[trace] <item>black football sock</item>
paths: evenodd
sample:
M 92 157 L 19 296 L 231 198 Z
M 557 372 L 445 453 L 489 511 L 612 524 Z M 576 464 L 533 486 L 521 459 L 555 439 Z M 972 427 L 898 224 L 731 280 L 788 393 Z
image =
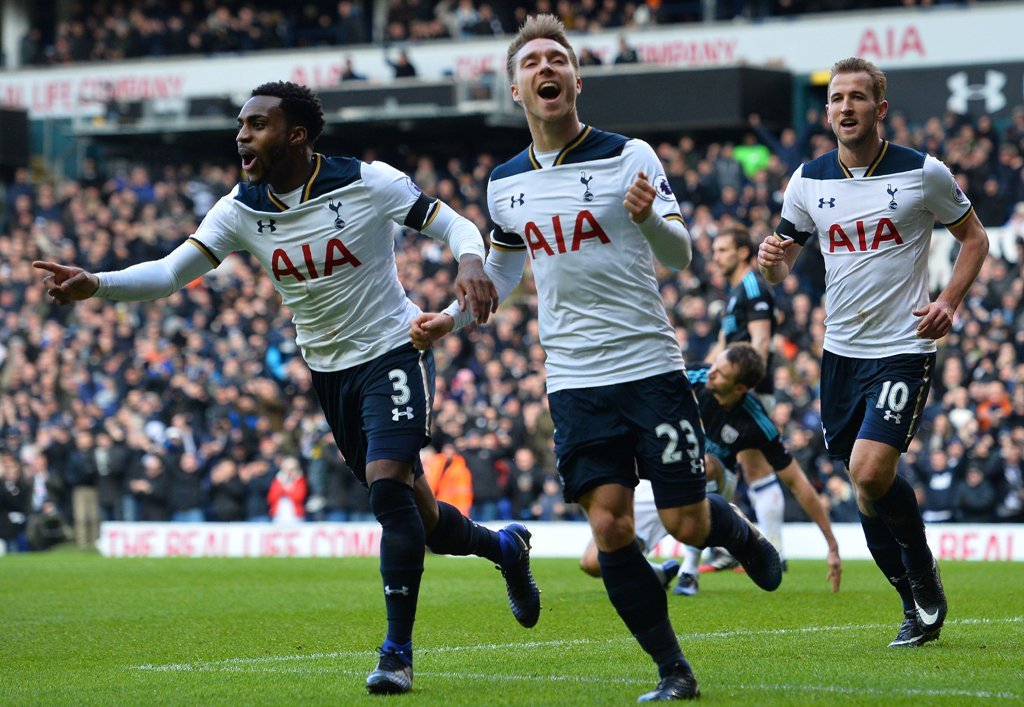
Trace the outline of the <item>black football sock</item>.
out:
M 657 662 L 659 673 L 663 676 L 679 663 L 686 663 L 668 617 L 666 593 L 640 549 L 639 543 L 635 540 L 619 550 L 608 552 L 598 551 L 598 559 L 607 593 L 614 607 L 628 628 L 643 648 Z
M 914 609 L 914 602 L 902 557 L 900 546 L 884 522 L 878 518 L 869 517 L 859 512 L 862 527 L 868 548 L 876 564 L 888 580 L 892 584 L 899 594 L 905 611 Z
M 908 572 L 923 572 L 931 570 L 933 563 L 933 556 L 927 544 L 924 524 L 913 486 L 898 474 L 888 492 L 880 498 L 871 503 L 876 516 L 883 521 L 902 549 L 902 562 Z
M 723 547 L 734 555 L 739 554 L 749 540 L 749 527 L 728 501 L 718 494 L 708 493 L 707 498 L 710 507 L 711 521 L 709 534 L 704 543 L 703 547 Z
M 439 520 L 435 528 L 426 539 L 427 546 L 435 554 L 462 556 L 472 555 L 485 558 L 499 565 L 502 565 L 502 554 L 499 534 L 474 522 L 465 516 L 456 507 L 438 500 Z
M 411 641 L 420 584 L 423 571 L 424 545 L 424 529 L 416 504 L 412 488 L 401 482 L 390 479 L 379 479 L 370 486 L 370 507 L 382 528 L 380 548 L 380 571 L 383 583 L 388 624 L 387 639 L 392 644 L 401 646 Z

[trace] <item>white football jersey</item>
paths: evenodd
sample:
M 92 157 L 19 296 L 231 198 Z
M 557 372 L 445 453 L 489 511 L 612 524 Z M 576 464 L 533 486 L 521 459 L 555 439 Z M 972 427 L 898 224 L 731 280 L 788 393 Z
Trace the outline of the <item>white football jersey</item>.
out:
M 264 185 L 240 184 L 214 205 L 191 239 L 216 266 L 234 250 L 249 251 L 260 262 L 293 315 L 297 343 L 308 366 L 316 371 L 336 371 L 360 364 L 409 342 L 409 322 L 421 311 L 407 297 L 396 273 L 394 229 L 397 222 L 419 230 L 434 216 L 441 203 L 425 196 L 405 174 L 382 162 L 364 163 L 352 157 L 330 158 L 316 154 L 314 171 L 303 191 L 300 204 L 289 209 Z
M 914 150 L 884 142 L 878 156 L 861 176 L 855 176 L 834 150 L 797 168 L 787 188 L 777 235 L 796 240 L 801 246 L 816 233 L 824 260 L 826 276 L 826 330 L 824 346 L 829 352 L 854 358 L 876 358 L 898 354 L 935 352 L 936 341 L 916 336 L 919 319 L 911 313 L 930 302 L 927 281 L 928 252 L 936 218 L 950 228 L 967 220 L 973 208 L 942 161 Z
M 682 355 L 659 293 L 651 248 L 623 206 L 624 195 L 641 170 L 658 190 L 653 209 L 665 218 L 683 220 L 657 155 L 647 143 L 587 127 L 560 152 L 551 167 L 541 167 L 531 147 L 493 170 L 488 187 L 489 210 L 496 227 L 491 238 L 493 248 L 526 249 L 537 287 L 539 336 L 546 353 L 547 391 L 592 387 L 630 381 L 685 368 Z

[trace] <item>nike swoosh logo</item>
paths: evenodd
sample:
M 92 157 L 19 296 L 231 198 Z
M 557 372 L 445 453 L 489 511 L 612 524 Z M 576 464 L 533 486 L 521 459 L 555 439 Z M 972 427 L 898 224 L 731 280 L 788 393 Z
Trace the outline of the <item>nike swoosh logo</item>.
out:
M 937 618 L 939 613 L 938 609 L 930 613 L 926 611 L 918 605 L 917 608 L 919 618 L 923 624 L 930 625 L 934 624 Z

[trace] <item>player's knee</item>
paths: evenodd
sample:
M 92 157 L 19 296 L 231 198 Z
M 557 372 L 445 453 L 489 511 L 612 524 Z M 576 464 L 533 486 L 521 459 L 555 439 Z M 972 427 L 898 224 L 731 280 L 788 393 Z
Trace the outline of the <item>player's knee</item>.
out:
M 591 545 L 581 558 L 579 564 L 581 570 L 585 573 L 593 577 L 601 577 L 601 572 L 600 565 L 597 556 L 597 551 L 596 546 Z
M 635 537 L 635 530 L 633 520 L 630 516 L 618 516 L 608 512 L 596 513 L 592 510 L 590 516 L 590 522 L 593 534 L 598 547 L 606 551 L 612 551 L 623 547 L 631 542 Z
M 701 546 L 710 529 L 710 515 L 701 507 L 693 507 L 695 508 L 675 509 L 671 513 L 661 512 L 663 523 L 671 535 L 681 543 L 694 546 Z

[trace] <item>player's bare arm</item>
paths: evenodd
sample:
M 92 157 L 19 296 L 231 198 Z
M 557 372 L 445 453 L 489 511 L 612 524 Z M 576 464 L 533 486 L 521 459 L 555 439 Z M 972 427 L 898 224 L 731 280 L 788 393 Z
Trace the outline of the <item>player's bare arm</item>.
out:
M 774 470 L 778 478 L 786 485 L 805 512 L 820 529 L 827 543 L 827 558 L 828 572 L 826 577 L 834 593 L 839 590 L 842 570 L 837 541 L 834 536 L 829 518 L 819 501 L 816 492 L 810 484 L 797 462 L 793 459 L 785 469 Z M 737 453 L 737 459 L 743 469 L 744 476 L 748 484 L 771 473 L 773 470 L 762 452 L 757 449 L 746 449 Z
M 962 244 L 948 284 L 934 301 L 919 310 L 915 310 L 913 314 L 922 318 L 917 327 L 917 334 L 920 338 L 939 339 L 948 334 L 952 327 L 954 314 L 966 293 L 977 277 L 987 255 L 989 247 L 987 234 L 976 214 L 972 213 L 964 223 L 951 229 L 951 234 Z
M 757 261 L 760 272 L 769 284 L 778 284 L 788 276 L 794 263 L 802 248 L 794 240 L 782 238 L 775 234 L 771 234 L 764 239 L 758 249 Z
M 655 189 L 644 172 L 639 172 L 636 178 L 626 192 L 623 204 L 634 223 L 643 223 L 649 218 L 653 210 L 652 206 L 656 195 Z
M 756 350 L 763 360 L 768 360 L 771 352 L 771 348 L 772 334 L 771 330 L 772 324 L 771 320 L 760 320 L 748 321 L 747 328 L 750 335 L 750 343 Z
M 460 306 L 465 309 L 467 304 L 474 315 L 476 323 L 483 324 L 487 322 L 490 315 L 496 311 L 499 303 L 499 297 L 494 284 L 484 271 L 483 262 L 479 257 L 467 255 L 460 260 L 455 286 L 456 295 Z
M 81 268 L 45 261 L 33 261 L 33 267 L 50 273 L 43 277 L 43 284 L 47 289 L 47 293 L 56 304 L 65 305 L 75 301 L 85 300 L 93 296 L 99 288 L 99 279 L 93 274 Z

